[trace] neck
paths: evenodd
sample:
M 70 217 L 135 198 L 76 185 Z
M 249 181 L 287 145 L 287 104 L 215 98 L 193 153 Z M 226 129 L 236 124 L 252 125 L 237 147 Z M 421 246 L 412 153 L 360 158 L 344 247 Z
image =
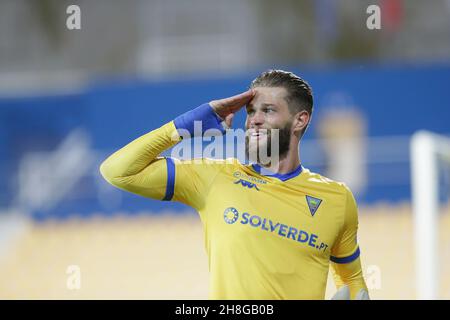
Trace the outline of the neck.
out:
M 299 152 L 299 141 L 296 139 L 291 139 L 291 141 L 289 149 L 285 156 L 279 159 L 278 163 L 272 163 L 265 165 L 260 164 L 261 166 L 271 170 L 275 173 L 280 174 L 285 174 L 294 171 L 301 164 Z

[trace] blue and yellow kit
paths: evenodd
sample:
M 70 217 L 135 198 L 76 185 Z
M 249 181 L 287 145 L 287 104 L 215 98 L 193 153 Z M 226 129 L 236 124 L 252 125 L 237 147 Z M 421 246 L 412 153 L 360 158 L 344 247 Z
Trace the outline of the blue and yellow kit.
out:
M 101 164 L 100 170 L 105 179 L 118 188 L 153 199 L 182 202 L 198 211 L 204 229 L 204 242 L 207 254 L 210 274 L 209 299 L 324 299 L 328 273 L 330 265 L 338 288 L 344 284 L 349 286 L 352 299 L 362 287 L 367 290 L 362 273 L 357 235 L 358 223 L 357 206 L 351 191 L 343 184 L 328 179 L 301 166 L 288 174 L 264 174 L 258 164 L 243 164 L 233 158 L 218 160 L 204 158 L 189 160 L 181 160 L 169 157 L 160 157 L 161 153 L 181 141 L 176 122 L 172 121 L 161 127 L 141 136 L 113 154 Z

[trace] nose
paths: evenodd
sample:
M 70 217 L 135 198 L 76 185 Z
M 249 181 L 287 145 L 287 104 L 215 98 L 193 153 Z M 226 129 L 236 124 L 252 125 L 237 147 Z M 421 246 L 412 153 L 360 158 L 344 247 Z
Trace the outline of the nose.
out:
M 251 115 L 249 119 L 250 127 L 255 127 L 262 126 L 264 123 L 264 116 L 263 112 L 257 111 Z

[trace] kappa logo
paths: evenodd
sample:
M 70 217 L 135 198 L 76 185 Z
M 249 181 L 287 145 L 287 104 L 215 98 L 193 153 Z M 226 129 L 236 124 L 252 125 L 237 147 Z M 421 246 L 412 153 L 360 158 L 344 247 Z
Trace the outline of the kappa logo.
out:
M 306 195 L 306 199 L 311 215 L 314 216 L 318 209 L 322 201 L 322 200 L 317 198 Z
M 258 192 L 259 190 L 258 186 L 254 183 L 247 181 L 243 179 L 240 179 L 236 181 L 235 180 L 234 184 L 239 184 L 250 189 L 255 188 Z

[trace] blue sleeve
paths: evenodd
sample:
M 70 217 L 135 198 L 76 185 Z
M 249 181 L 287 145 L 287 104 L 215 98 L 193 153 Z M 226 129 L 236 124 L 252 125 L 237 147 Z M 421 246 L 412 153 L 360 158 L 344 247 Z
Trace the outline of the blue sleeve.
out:
M 201 124 L 201 134 L 204 134 L 206 130 L 213 129 L 217 129 L 223 134 L 225 133 L 225 129 L 222 125 L 222 119 L 217 115 L 209 104 L 210 103 L 205 103 L 196 108 L 185 113 L 181 115 L 174 119 L 174 123 L 177 130 L 183 129 L 188 131 L 190 133 L 191 137 L 198 136 L 200 132 L 194 132 L 194 122 L 199 121 L 199 125 Z

